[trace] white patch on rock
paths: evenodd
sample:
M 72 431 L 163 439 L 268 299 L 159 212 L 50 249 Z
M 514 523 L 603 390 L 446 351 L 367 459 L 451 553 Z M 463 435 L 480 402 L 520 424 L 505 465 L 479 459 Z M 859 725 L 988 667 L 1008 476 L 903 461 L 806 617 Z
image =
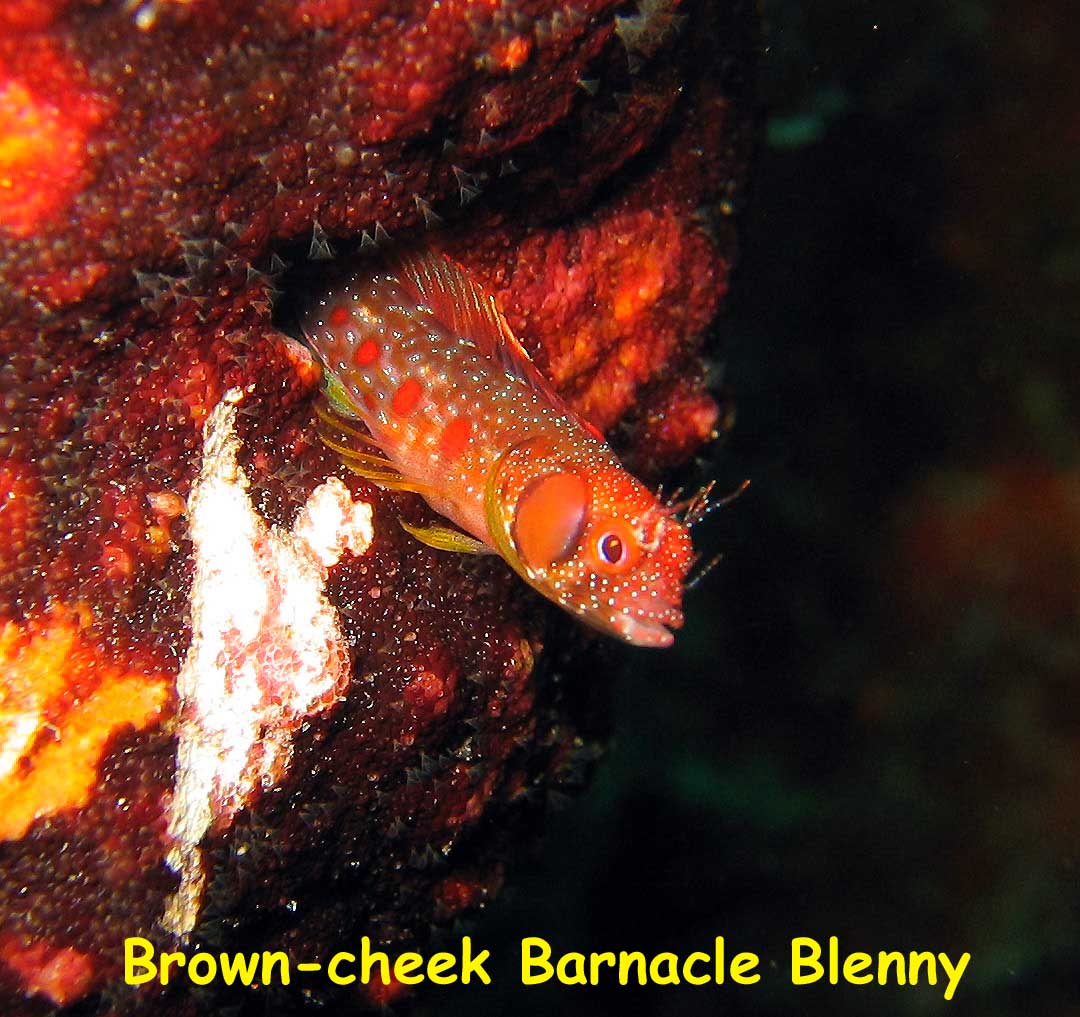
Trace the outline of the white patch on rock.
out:
M 38 696 L 28 696 L 29 702 L 19 704 L 23 709 L 10 709 L 0 700 L 0 779 L 5 779 L 14 772 L 17 766 L 31 748 L 34 737 L 41 728 L 45 716 L 39 707 Z
M 201 469 L 188 501 L 188 523 L 194 546 L 195 569 L 191 595 L 192 641 L 177 681 L 180 709 L 177 775 L 169 816 L 169 864 L 182 880 L 164 915 L 163 925 L 179 937 L 191 932 L 200 910 L 206 876 L 199 846 L 206 833 L 227 829 L 238 811 L 250 802 L 254 794 L 279 782 L 290 765 L 294 736 L 304 720 L 327 711 L 344 696 L 350 673 L 349 655 L 336 613 L 324 595 L 327 571 L 346 551 L 361 555 L 372 542 L 371 505 L 354 502 L 342 480 L 330 478 L 313 491 L 291 531 L 269 526 L 253 508 L 248 493 L 249 481 L 236 459 L 241 445 L 235 434 L 236 407 L 243 393 L 233 388 L 206 418 Z

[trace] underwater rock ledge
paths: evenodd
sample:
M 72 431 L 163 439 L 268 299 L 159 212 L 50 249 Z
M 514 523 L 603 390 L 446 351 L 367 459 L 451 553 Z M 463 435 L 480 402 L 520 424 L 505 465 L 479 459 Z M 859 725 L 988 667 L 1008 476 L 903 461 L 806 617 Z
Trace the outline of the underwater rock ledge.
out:
M 124 936 L 320 958 L 365 934 L 392 952 L 407 949 L 497 892 L 520 820 L 542 809 L 545 791 L 578 784 L 595 753 L 573 684 L 597 678 L 591 640 L 549 610 L 499 562 L 442 554 L 416 543 L 396 523 L 432 518 L 418 497 L 385 492 L 346 471 L 316 439 L 312 403 L 320 378 L 308 352 L 289 337 L 289 309 L 327 258 L 376 256 L 387 240 L 437 243 L 496 294 L 512 328 L 565 397 L 647 474 L 685 460 L 710 437 L 718 419 L 699 353 L 735 257 L 733 221 L 750 141 L 756 10 L 745 2 L 438 3 L 93 3 L 76 0 L 17 0 L 0 10 L 0 179 L 0 394 L 0 999 L 7 1014 L 43 1014 L 103 992 L 98 1012 L 192 1013 L 238 1000 L 225 990 L 119 988 Z M 308 984 L 280 1005 L 332 994 Z

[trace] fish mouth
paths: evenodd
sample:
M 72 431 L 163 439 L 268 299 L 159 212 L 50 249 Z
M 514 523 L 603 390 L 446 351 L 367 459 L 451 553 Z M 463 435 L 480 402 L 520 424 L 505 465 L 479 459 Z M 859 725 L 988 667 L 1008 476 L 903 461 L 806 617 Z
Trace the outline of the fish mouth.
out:
M 644 647 L 666 648 L 674 643 L 674 635 L 671 629 L 681 627 L 683 620 L 682 612 L 672 605 L 664 605 L 660 611 L 650 611 L 648 615 L 638 615 L 626 614 L 619 617 L 615 626 L 619 636 L 631 644 Z

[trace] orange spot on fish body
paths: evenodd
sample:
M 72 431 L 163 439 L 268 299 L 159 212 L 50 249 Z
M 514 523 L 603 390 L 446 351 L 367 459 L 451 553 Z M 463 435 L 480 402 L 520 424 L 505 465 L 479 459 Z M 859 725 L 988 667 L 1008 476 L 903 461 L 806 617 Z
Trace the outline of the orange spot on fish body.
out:
M 463 453 L 473 433 L 472 422 L 466 417 L 455 417 L 445 428 L 441 437 L 440 444 L 441 451 L 444 457 L 450 459 L 456 459 Z
M 351 311 L 345 304 L 339 304 L 331 310 L 329 317 L 329 323 L 335 327 L 340 327 L 346 324 L 351 318 Z
M 391 407 L 394 413 L 399 416 L 407 416 L 415 409 L 423 393 L 423 388 L 419 381 L 413 378 L 409 378 L 402 383 L 395 392 L 391 403 Z
M 353 358 L 356 366 L 363 367 L 369 366 L 377 360 L 380 353 L 380 349 L 378 343 L 371 339 L 366 339 L 361 342 L 357 348 Z

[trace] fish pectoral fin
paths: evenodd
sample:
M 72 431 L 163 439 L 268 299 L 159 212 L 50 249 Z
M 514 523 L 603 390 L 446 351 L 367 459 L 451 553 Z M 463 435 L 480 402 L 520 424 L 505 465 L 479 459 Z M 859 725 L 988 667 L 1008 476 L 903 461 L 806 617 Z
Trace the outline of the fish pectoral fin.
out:
M 379 449 L 378 444 L 370 433 L 363 429 L 361 419 L 348 413 L 346 405 L 337 403 L 330 393 L 326 392 L 316 403 L 314 408 L 319 421 L 319 431 L 332 437 L 334 433 L 344 436 L 370 448 Z
M 399 518 L 399 524 L 418 541 L 439 550 L 466 554 L 479 555 L 495 553 L 485 543 L 457 530 L 437 525 L 422 527 L 414 526 Z
M 357 422 L 359 416 L 352 398 L 343 384 L 329 372 L 324 372 L 322 395 L 330 412 L 337 417 Z M 321 411 L 319 416 L 324 418 Z
M 327 387 L 315 405 L 315 411 L 319 420 L 318 434 L 322 443 L 337 454 L 351 471 L 387 489 L 414 492 L 426 497 L 434 493 L 434 489 L 429 485 L 406 478 L 391 460 L 380 454 L 380 448 L 373 436 L 363 429 L 361 419 L 353 414 L 346 394 L 339 398 L 337 390 L 346 391 L 333 379 L 329 379 Z

